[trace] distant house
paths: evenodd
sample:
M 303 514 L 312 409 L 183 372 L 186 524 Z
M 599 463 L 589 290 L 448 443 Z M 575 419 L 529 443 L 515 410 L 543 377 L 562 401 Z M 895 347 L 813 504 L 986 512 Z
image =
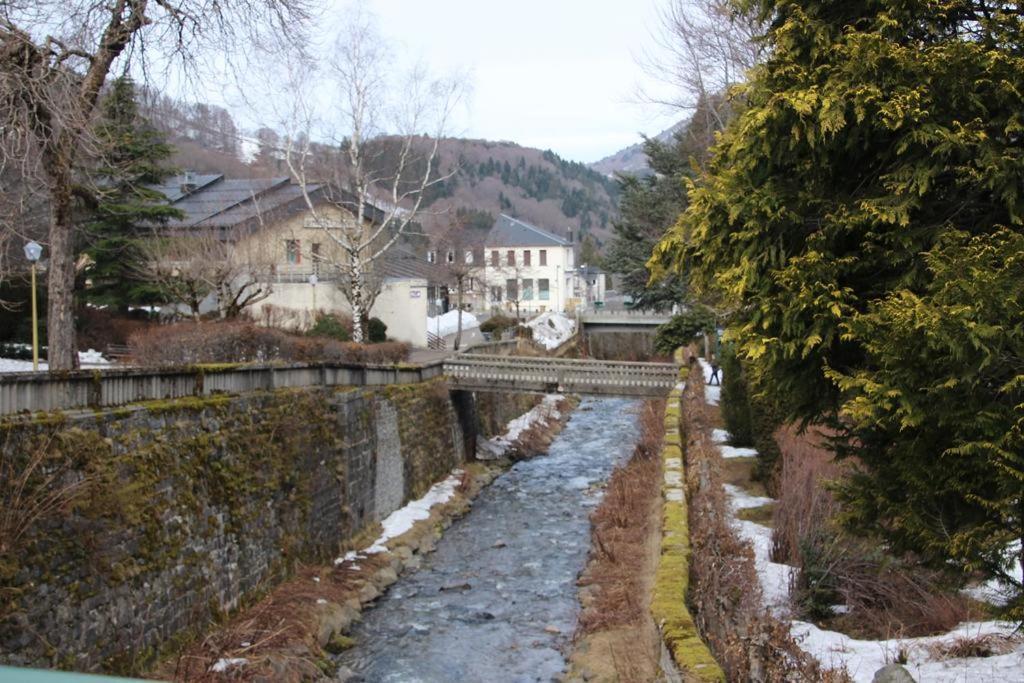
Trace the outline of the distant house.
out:
M 265 324 L 303 329 L 314 323 L 316 311 L 348 315 L 350 310 L 335 263 L 341 262 L 343 252 L 327 231 L 316 224 L 299 186 L 286 177 L 263 179 L 230 179 L 221 174 L 186 174 L 178 176 L 155 188 L 161 191 L 172 205 L 185 214 L 183 219 L 171 221 L 162 229 L 175 236 L 206 234 L 230 245 L 229 253 L 235 258 L 259 258 L 261 276 L 271 293 L 248 313 Z M 380 289 L 369 315 L 380 318 L 388 327 L 388 337 L 426 347 L 426 320 L 428 313 L 428 293 L 433 271 L 422 257 L 399 244 L 387 252 L 370 276 Z M 327 203 L 323 186 L 309 186 L 308 191 L 319 212 L 334 221 L 351 223 L 356 217 L 334 203 Z M 371 209 L 365 229 L 379 225 L 384 213 L 378 209 Z
M 574 306 L 573 272 L 576 266 L 574 248 L 570 241 L 518 219 L 502 214 L 497 220 L 484 242 L 484 277 L 486 285 L 486 302 L 491 309 L 514 313 L 518 310 L 523 315 L 531 315 L 547 311 L 565 311 Z

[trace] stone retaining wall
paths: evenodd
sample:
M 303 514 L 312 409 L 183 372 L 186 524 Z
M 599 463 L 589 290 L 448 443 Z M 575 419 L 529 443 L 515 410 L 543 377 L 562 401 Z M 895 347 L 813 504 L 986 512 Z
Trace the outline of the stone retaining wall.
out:
M 532 397 L 489 397 L 478 406 L 471 395 L 452 398 L 442 382 L 363 389 L 291 389 L 153 402 L 113 410 L 71 414 L 50 413 L 0 423 L 0 582 L 0 663 L 108 672 L 135 672 L 221 615 L 253 600 L 287 576 L 297 563 L 329 560 L 381 518 L 424 492 L 465 460 L 477 431 L 492 432 Z

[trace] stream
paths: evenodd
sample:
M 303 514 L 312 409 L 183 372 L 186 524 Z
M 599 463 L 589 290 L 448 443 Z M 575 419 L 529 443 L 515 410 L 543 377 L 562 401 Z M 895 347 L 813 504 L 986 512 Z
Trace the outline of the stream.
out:
M 606 481 L 614 466 L 628 458 L 638 438 L 637 401 L 614 398 L 586 398 L 544 455 L 518 463 L 479 494 L 470 513 L 451 526 L 418 571 L 402 578 L 351 630 L 356 646 L 337 657 L 340 678 L 351 683 L 420 682 L 428 683 L 556 681 L 567 665 L 562 651 L 570 642 L 578 616 L 576 577 L 585 565 L 590 542 L 589 513 L 599 501 L 598 486 Z

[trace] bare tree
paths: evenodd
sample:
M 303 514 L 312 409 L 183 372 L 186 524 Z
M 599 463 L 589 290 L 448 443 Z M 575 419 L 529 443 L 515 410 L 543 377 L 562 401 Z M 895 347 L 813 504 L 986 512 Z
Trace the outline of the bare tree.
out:
M 374 271 L 380 268 L 380 260 L 414 225 L 429 188 L 448 178 L 439 173 L 439 145 L 453 112 L 462 99 L 465 88 L 460 78 L 432 79 L 422 67 L 413 68 L 400 83 L 393 80 L 389 46 L 378 33 L 373 17 L 359 4 L 350 9 L 350 21 L 340 33 L 321 77 L 330 84 L 331 91 L 327 110 L 331 116 L 342 114 L 342 137 L 333 132 L 336 121 L 328 119 L 321 139 L 334 140 L 334 154 L 320 155 L 311 140 L 317 136 L 311 82 L 315 66 L 306 63 L 294 77 L 296 108 L 286 146 L 286 164 L 303 191 L 314 223 L 336 248 L 324 254 L 340 275 L 342 289 L 352 310 L 354 342 L 365 341 L 363 321 L 372 306 Z
M 656 55 L 647 54 L 643 61 L 647 72 L 669 87 L 668 94 L 640 93 L 645 100 L 688 112 L 696 119 L 689 126 L 697 134 L 706 137 L 723 128 L 733 113 L 728 90 L 746 79 L 746 73 L 765 57 L 759 37 L 765 28 L 753 12 L 742 12 L 733 0 L 669 0 L 660 13 L 658 29 L 653 38 L 658 50 Z M 706 149 L 710 145 L 710 138 L 700 141 Z
M 463 310 L 466 296 L 477 291 L 483 284 L 483 245 L 481 240 L 469 238 L 463 222 L 457 219 L 453 226 L 439 243 L 440 248 L 438 258 L 444 277 L 449 289 L 454 289 L 456 294 L 457 326 L 453 349 L 458 350 L 461 345 L 461 336 L 463 328 Z
M 32 0 L 30 2 L 0 2 L 0 130 L 7 139 L 1 149 L 16 149 L 26 159 L 38 159 L 39 180 L 46 189 L 49 207 L 48 254 L 48 337 L 50 369 L 70 369 L 76 364 L 73 320 L 75 201 L 88 191 L 76 174 L 76 161 L 89 146 L 89 132 L 103 85 L 111 72 L 133 64 L 142 66 L 178 63 L 195 70 L 203 45 L 214 45 L 230 56 L 240 44 L 266 44 L 278 37 L 291 35 L 306 17 L 305 0 L 151 0 Z
M 207 234 L 190 236 L 155 236 L 142 246 L 144 257 L 138 276 L 156 285 L 166 294 L 170 303 L 185 304 L 194 320 L 200 321 L 201 305 L 211 299 L 222 319 L 238 317 L 247 308 L 268 298 L 272 292 L 269 275 L 273 260 L 260 240 L 241 240 L 229 243 Z

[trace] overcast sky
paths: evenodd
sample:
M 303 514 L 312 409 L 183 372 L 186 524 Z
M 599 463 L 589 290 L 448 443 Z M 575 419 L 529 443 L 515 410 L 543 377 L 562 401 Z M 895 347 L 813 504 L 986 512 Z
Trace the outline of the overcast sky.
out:
M 656 134 L 681 118 L 651 104 L 637 104 L 636 87 L 650 81 L 638 61 L 656 25 L 659 0 L 410 0 L 368 0 L 368 5 L 378 17 L 381 32 L 406 54 L 423 59 L 434 71 L 465 69 L 472 74 L 473 93 L 465 118 L 453 132 L 458 136 L 513 141 L 526 146 L 551 149 L 571 160 L 591 162 L 638 141 L 640 132 Z M 336 12 L 343 11 L 348 2 L 338 0 Z

